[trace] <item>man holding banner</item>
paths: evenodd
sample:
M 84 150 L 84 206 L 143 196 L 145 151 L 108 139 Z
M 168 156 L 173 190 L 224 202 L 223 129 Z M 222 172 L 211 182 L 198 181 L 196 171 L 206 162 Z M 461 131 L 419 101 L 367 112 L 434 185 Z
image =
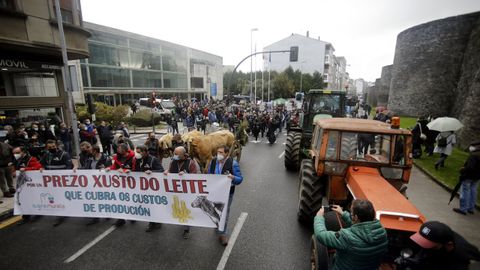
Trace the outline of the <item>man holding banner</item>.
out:
M 185 147 L 179 146 L 174 149 L 174 155 L 168 169 L 164 174 L 172 173 L 185 174 L 185 173 L 190 174 L 197 174 L 200 172 L 198 163 L 194 159 L 190 159 L 187 155 Z M 185 226 L 183 236 L 184 240 L 189 238 L 190 228 L 189 226 Z
M 150 174 L 153 172 L 164 172 L 164 169 L 159 159 L 150 154 L 149 153 L 149 148 L 144 145 L 140 145 L 142 146 L 137 146 L 135 156 L 136 157 L 135 166 L 132 171 L 139 172 L 145 172 L 146 174 Z M 145 232 L 152 232 L 157 228 L 161 226 L 161 223 L 149 222 Z
M 41 164 L 45 170 L 58 170 L 73 169 L 73 164 L 71 158 L 68 153 L 62 150 L 58 149 L 56 141 L 52 140 L 46 140 L 46 152 L 43 156 L 40 161 Z M 63 223 L 66 218 L 64 217 L 58 217 L 53 226 L 55 227 Z M 41 168 L 40 171 L 44 171 Z
M 232 180 L 230 189 L 227 209 L 224 230 L 216 230 L 219 235 L 219 242 L 225 247 L 228 243 L 227 228 L 228 218 L 233 197 L 235 190 L 235 186 L 241 184 L 243 179 L 238 162 L 231 157 L 229 157 L 229 150 L 228 146 L 221 146 L 217 148 L 217 156 L 211 162 L 208 168 L 208 174 L 219 174 L 226 175 Z

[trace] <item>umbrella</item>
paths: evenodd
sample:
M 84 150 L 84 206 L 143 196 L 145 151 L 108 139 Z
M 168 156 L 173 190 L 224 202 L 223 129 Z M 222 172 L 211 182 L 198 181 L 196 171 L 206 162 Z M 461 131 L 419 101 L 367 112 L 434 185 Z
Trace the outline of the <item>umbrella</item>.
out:
M 280 98 L 273 100 L 273 103 L 276 104 L 285 104 L 286 102 L 286 100 L 282 98 Z
M 464 126 L 458 119 L 450 117 L 440 117 L 427 124 L 427 127 L 431 130 L 435 130 L 441 132 L 452 131 L 456 131 L 460 129 Z
M 448 205 L 450 204 L 457 194 L 457 193 L 461 186 L 462 182 L 460 181 L 459 181 L 452 191 L 450 199 Z

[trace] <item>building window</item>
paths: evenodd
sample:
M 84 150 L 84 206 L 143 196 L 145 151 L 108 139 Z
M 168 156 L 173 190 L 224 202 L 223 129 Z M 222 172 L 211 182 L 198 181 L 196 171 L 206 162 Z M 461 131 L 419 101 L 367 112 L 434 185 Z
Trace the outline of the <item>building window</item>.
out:
M 137 51 L 135 51 L 131 50 L 131 68 L 142 69 L 161 70 L 161 57 L 157 55 L 153 55 L 151 52 L 141 51 L 143 52 Z
M 141 71 L 134 70 L 133 72 L 132 70 L 133 82 L 133 87 L 150 88 L 161 88 L 162 86 L 161 72 L 157 72 Z
M 91 87 L 130 87 L 129 71 L 124 69 L 117 69 L 111 68 L 89 66 L 91 81 Z
M 187 87 L 187 79 L 186 75 L 180 74 L 175 74 L 165 73 L 163 74 L 164 80 L 163 79 L 164 84 L 164 88 L 169 88 L 186 89 Z
M 83 64 L 81 66 L 81 72 L 82 82 L 84 87 L 90 87 L 89 83 L 88 82 L 87 66 Z
M 191 88 L 202 88 L 203 90 L 204 86 L 204 81 L 203 77 L 191 77 Z
M 59 96 L 56 78 L 54 73 L 42 73 L 38 72 L 14 73 L 2 72 L 0 80 L 0 96 L 14 96 L 37 97 L 55 97 Z
M 0 0 L 0 8 L 4 9 L 15 10 L 15 0 Z
M 119 36 L 114 35 L 107 33 L 91 30 L 92 36 L 89 38 L 92 40 L 110 44 L 123 46 L 127 46 L 127 42 L 126 38 Z
M 93 44 L 89 43 L 89 48 L 90 54 L 89 63 L 107 65 L 121 67 L 129 67 L 128 52 L 126 49 L 115 48 L 103 45 Z

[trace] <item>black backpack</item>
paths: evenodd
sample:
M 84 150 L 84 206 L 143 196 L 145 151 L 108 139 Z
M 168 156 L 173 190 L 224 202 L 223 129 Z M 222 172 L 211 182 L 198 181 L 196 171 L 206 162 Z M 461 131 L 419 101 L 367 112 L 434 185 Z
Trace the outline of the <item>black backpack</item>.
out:
M 448 137 L 440 137 L 440 138 L 437 143 L 437 146 L 440 147 L 446 147 L 448 143 L 447 142 Z

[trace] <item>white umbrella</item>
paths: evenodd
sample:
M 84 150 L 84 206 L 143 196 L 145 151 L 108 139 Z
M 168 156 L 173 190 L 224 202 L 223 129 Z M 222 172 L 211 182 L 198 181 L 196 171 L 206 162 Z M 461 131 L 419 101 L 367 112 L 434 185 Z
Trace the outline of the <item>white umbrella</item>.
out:
M 460 129 L 464 126 L 458 119 L 450 117 L 440 117 L 427 124 L 428 129 L 435 130 L 440 132 L 451 131 L 456 131 Z

